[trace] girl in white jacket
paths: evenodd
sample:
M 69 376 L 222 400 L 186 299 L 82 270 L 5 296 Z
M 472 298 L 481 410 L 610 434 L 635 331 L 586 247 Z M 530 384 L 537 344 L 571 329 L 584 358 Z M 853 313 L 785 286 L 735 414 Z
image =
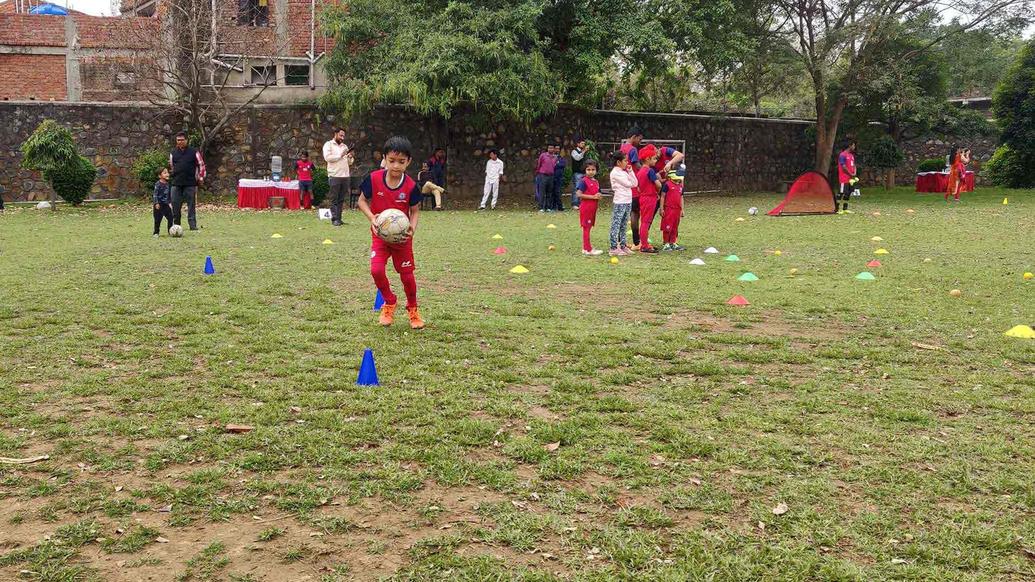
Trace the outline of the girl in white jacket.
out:
M 613 192 L 613 211 L 609 237 L 610 247 L 609 256 L 622 256 L 632 254 L 627 244 L 627 225 L 630 217 L 632 202 L 632 191 L 638 184 L 637 178 L 631 169 L 625 154 L 620 151 L 616 151 L 612 155 L 614 166 L 609 174 L 610 182 Z

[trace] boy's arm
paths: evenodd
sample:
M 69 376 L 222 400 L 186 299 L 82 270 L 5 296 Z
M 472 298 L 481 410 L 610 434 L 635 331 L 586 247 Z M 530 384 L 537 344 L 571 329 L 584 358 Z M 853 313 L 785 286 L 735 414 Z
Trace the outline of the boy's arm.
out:
M 360 186 L 360 195 L 357 201 L 357 207 L 368 219 L 371 223 L 371 228 L 373 228 L 373 223 L 376 217 L 373 213 L 367 201 L 368 198 L 372 197 L 372 185 L 369 175 L 363 180 Z
M 665 170 L 666 172 L 675 167 L 684 160 L 685 156 L 683 153 L 675 149 L 672 157 L 666 165 Z

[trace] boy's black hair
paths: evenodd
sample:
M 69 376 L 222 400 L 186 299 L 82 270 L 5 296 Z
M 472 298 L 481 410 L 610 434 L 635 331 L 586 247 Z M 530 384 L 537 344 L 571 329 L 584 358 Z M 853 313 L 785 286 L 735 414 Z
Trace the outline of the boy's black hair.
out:
M 642 136 L 644 135 L 643 130 L 637 125 L 635 125 L 629 130 L 628 137 L 630 137 L 638 135 Z
M 384 143 L 383 150 L 385 156 L 392 152 L 405 155 L 409 158 L 412 158 L 412 144 L 406 137 L 400 136 L 393 136 Z
M 489 154 L 496 154 L 498 157 L 498 151 L 495 149 L 490 149 L 489 152 Z
M 308 152 L 306 151 L 301 151 L 300 154 L 301 157 L 308 157 Z
M 188 139 L 188 134 L 184 131 L 180 131 L 175 134 L 175 138 L 183 137 L 184 139 Z
M 335 136 L 338 132 L 345 131 L 345 128 L 340 126 L 335 126 L 333 129 L 333 133 Z
M 618 163 L 626 159 L 626 154 L 620 150 L 616 150 L 611 153 L 612 163 L 617 166 Z
M 599 170 L 599 163 L 596 161 L 598 160 L 590 159 L 584 163 L 583 168 L 587 168 L 591 166 Z

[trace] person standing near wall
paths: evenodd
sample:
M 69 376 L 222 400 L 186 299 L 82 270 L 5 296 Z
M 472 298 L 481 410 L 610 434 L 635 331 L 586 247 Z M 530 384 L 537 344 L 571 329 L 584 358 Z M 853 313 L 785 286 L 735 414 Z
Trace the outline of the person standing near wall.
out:
M 427 161 L 432 182 L 444 192 L 446 189 L 446 153 L 444 148 L 439 147 L 434 150 L 433 154 Z M 441 202 L 437 202 L 435 210 L 441 210 Z
M 553 153 L 553 146 L 548 144 L 546 150 L 539 155 L 535 172 L 535 192 L 536 200 L 540 212 L 545 212 L 550 202 L 550 193 L 553 183 L 553 174 L 556 163 L 556 159 Z
M 181 224 L 182 205 L 186 201 L 188 208 L 188 222 L 190 230 L 194 231 L 198 230 L 196 215 L 197 189 L 203 182 L 206 175 L 206 167 L 201 153 L 188 145 L 187 133 L 181 131 L 175 135 L 175 147 L 168 158 L 171 170 L 171 199 L 173 211 L 173 222 L 177 225 Z
M 587 148 L 586 140 L 579 137 L 576 146 L 570 153 L 573 185 L 573 191 L 571 204 L 573 209 L 579 208 L 582 200 L 577 196 L 578 191 L 577 187 L 580 181 L 585 176 L 584 167 Z
M 325 143 L 322 151 L 324 160 L 327 164 L 327 170 L 329 185 L 329 195 L 331 202 L 332 226 L 342 226 L 342 206 L 351 190 L 350 163 L 353 159 L 352 152 L 345 143 L 345 129 L 339 127 L 334 130 L 333 138 Z
M 495 209 L 497 203 L 499 192 L 500 182 L 504 174 L 504 162 L 498 158 L 498 152 L 494 149 L 489 151 L 489 159 L 486 163 L 485 175 L 486 174 L 482 198 L 479 210 L 484 210 L 491 197 L 491 208 Z

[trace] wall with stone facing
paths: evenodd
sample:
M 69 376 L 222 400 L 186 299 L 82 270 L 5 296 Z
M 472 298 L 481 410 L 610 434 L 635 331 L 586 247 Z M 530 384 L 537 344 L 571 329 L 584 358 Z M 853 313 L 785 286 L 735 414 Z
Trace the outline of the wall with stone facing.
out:
M 561 142 L 566 151 L 580 135 L 599 142 L 618 142 L 633 124 L 641 126 L 650 138 L 686 140 L 689 190 L 720 189 L 733 191 L 777 189 L 781 181 L 792 179 L 809 167 L 813 157 L 807 122 L 685 115 L 647 114 L 589 111 L 563 107 L 553 117 L 528 126 L 509 124 L 483 127 L 473 122 L 473 115 L 457 115 L 449 120 L 422 117 L 401 108 L 383 107 L 366 117 L 353 119 L 347 126 L 347 141 L 357 149 L 356 176 L 374 168 L 373 153 L 391 134 L 407 135 L 415 145 L 413 175 L 437 145 L 448 148 L 448 199 L 472 206 L 481 196 L 487 150 L 496 147 L 507 166 L 502 196 L 509 204 L 531 200 L 534 163 L 544 143 Z M 42 199 L 49 197 L 49 188 L 37 175 L 21 169 L 19 146 L 43 119 L 51 118 L 71 128 L 81 151 L 100 168 L 93 195 L 98 198 L 138 194 L 139 186 L 129 172 L 137 155 L 153 146 L 168 147 L 178 126 L 154 107 L 139 105 L 0 102 L 0 117 L 7 121 L 0 129 L 0 188 L 6 200 Z M 322 166 L 321 145 L 329 138 L 336 119 L 310 106 L 258 106 L 247 109 L 222 137 L 215 151 L 209 154 L 210 186 L 205 196 L 233 196 L 238 177 L 255 177 L 268 173 L 270 155 L 282 155 L 288 163 L 304 148 Z
M 905 160 L 895 171 L 895 181 L 897 185 L 906 186 L 915 184 L 915 176 L 917 168 L 922 161 L 933 158 L 944 159 L 953 146 L 968 147 L 972 149 L 972 162 L 968 169 L 976 172 L 976 183 L 980 186 L 983 182 L 980 172 L 982 165 L 990 159 L 998 146 L 998 141 L 994 135 L 969 138 L 923 137 L 905 141 L 901 146 L 905 155 Z M 861 175 L 864 183 L 883 183 L 880 172 L 866 166 L 865 151 L 861 151 L 858 155 Z

